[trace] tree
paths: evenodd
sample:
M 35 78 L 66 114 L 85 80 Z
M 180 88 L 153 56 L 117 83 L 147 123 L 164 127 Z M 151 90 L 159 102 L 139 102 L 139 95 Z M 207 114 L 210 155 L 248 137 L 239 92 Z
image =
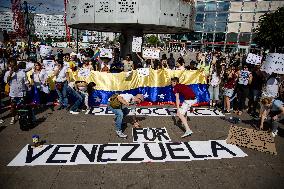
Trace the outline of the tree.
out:
M 151 45 L 155 46 L 159 43 L 159 39 L 156 35 L 152 35 L 147 38 L 147 43 Z
M 280 7 L 277 11 L 271 13 L 267 13 L 261 16 L 260 18 L 258 27 L 253 31 L 257 33 L 256 34 L 255 41 L 259 46 L 265 48 L 263 49 L 268 49 L 273 52 L 277 52 L 278 51 L 282 48 L 284 47 L 284 7 Z

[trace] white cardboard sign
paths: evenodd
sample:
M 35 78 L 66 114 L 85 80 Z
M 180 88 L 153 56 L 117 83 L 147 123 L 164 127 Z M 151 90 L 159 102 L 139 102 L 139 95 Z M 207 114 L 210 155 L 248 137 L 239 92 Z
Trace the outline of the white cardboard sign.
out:
M 146 59 L 158 59 L 160 58 L 159 54 L 160 56 L 160 49 L 148 48 L 144 48 L 143 51 L 143 57 Z
M 43 64 L 46 71 L 49 72 L 53 71 L 55 67 L 55 63 L 54 60 L 43 60 Z
M 52 47 L 50 46 L 46 46 L 42 45 L 40 48 L 40 55 L 44 57 L 52 53 Z
M 262 64 L 261 63 L 262 57 L 251 53 L 249 53 L 246 60 L 246 63 L 258 65 Z
M 102 48 L 100 50 L 100 57 L 103 58 L 110 58 L 111 60 L 112 56 L 112 49 L 108 49 Z
M 264 63 L 261 68 L 261 70 L 266 72 L 267 73 L 271 74 L 272 72 L 280 74 L 284 74 L 284 54 L 276 53 L 269 53 L 266 57 L 266 61 Z
M 79 70 L 78 73 L 78 77 L 86 77 L 90 76 L 91 70 L 87 68 L 83 68 Z
M 133 37 L 132 48 L 132 52 L 141 52 L 142 50 L 142 37 Z

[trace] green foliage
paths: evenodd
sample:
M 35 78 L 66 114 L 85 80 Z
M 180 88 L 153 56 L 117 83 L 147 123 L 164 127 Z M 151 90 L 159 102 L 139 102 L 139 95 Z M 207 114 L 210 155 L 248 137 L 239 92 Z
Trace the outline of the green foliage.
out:
M 256 35 L 255 39 L 254 39 L 256 42 L 260 47 L 264 47 L 264 49 L 269 49 L 272 51 L 277 50 L 284 47 L 284 7 L 280 7 L 277 11 L 271 13 L 267 13 L 262 16 L 261 16 L 258 27 L 255 29 Z
M 147 38 L 147 43 L 151 45 L 155 45 L 155 46 L 159 43 L 159 39 L 156 35 L 152 35 L 148 37 Z

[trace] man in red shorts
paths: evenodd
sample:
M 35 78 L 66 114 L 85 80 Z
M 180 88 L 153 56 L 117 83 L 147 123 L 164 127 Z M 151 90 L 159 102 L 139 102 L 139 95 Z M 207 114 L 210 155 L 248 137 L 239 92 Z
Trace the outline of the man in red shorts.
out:
M 185 132 L 181 137 L 183 138 L 189 136 L 193 133 L 189 126 L 187 122 L 186 114 L 189 109 L 190 109 L 192 105 L 197 103 L 196 95 L 195 94 L 191 88 L 183 84 L 180 84 L 179 82 L 179 78 L 175 77 L 171 79 L 171 84 L 173 88 L 173 91 L 176 97 L 177 115 L 180 119 L 185 127 L 186 131 Z M 180 105 L 180 95 L 184 97 L 184 103 L 183 101 L 181 108 Z

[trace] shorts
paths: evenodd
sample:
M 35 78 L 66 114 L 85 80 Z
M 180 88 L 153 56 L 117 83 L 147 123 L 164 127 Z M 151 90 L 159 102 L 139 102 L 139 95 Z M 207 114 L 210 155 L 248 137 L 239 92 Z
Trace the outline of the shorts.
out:
M 11 103 L 15 105 L 22 105 L 24 102 L 24 97 L 11 97 Z
M 181 104 L 183 105 L 179 108 L 179 112 L 183 115 L 185 115 L 187 112 L 192 106 L 193 105 L 197 103 L 197 99 L 193 99 L 195 100 L 186 100 Z
M 210 85 L 208 89 L 209 91 L 210 96 L 210 100 L 214 100 L 218 101 L 219 99 L 219 86 L 217 86 L 215 87 Z
M 234 93 L 234 89 L 232 89 L 224 88 L 224 94 L 223 95 L 228 97 L 232 97 L 233 93 Z

